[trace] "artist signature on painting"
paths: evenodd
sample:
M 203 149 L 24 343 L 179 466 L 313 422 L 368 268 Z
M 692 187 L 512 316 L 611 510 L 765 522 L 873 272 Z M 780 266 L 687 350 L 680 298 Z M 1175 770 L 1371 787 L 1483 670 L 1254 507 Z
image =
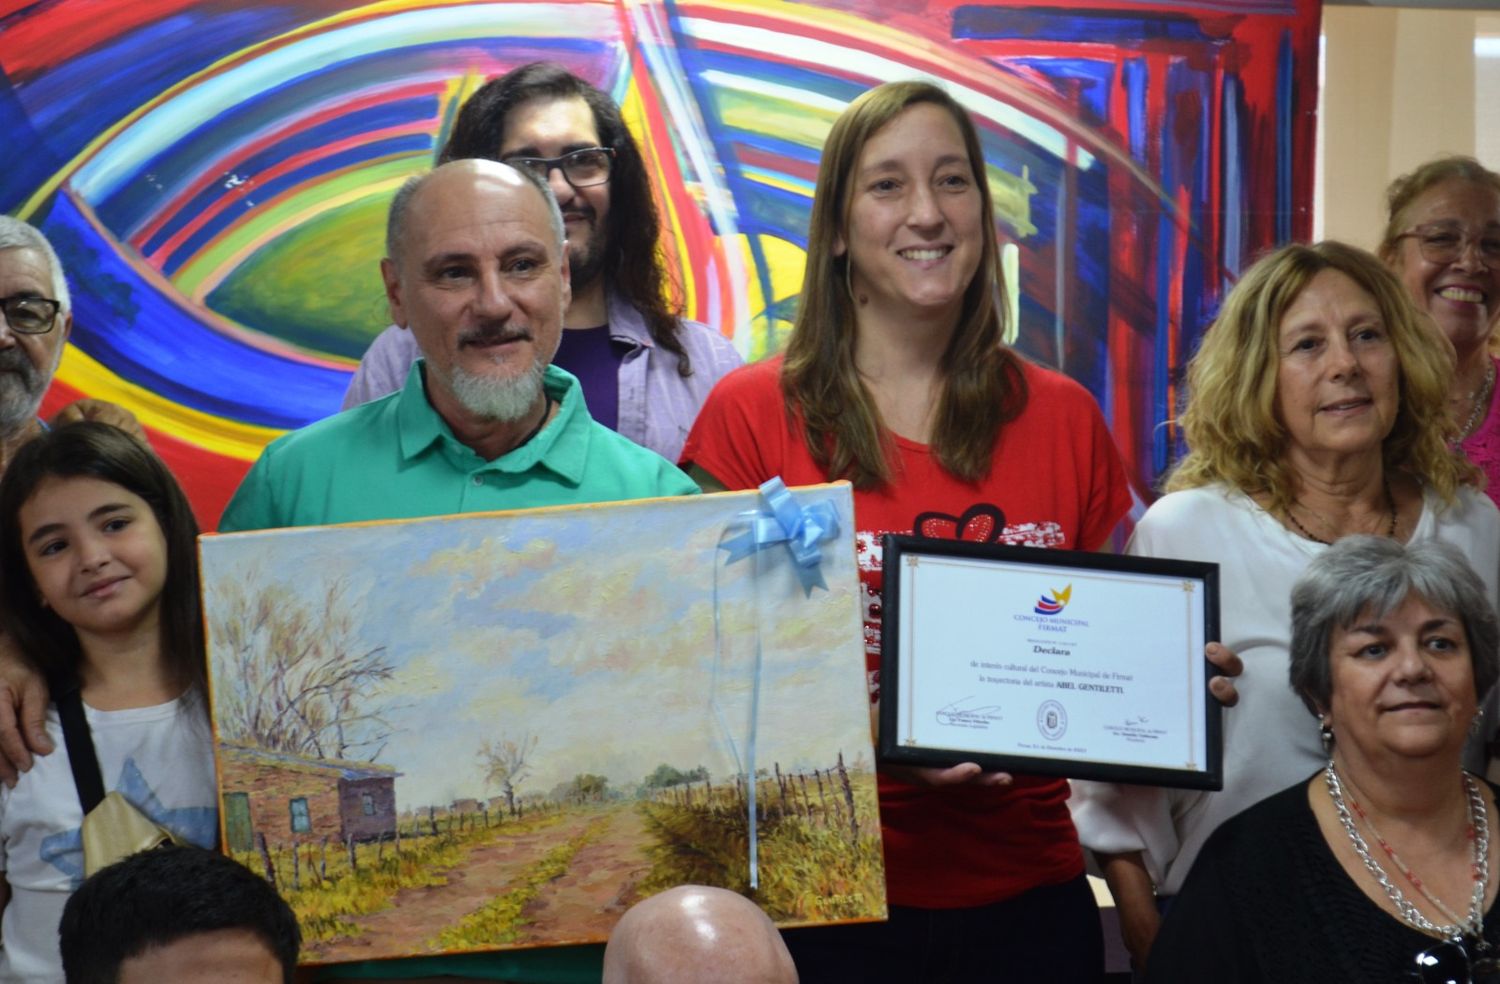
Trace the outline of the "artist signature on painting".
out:
M 975 699 L 972 695 L 951 703 L 937 710 L 935 714 L 937 722 L 942 726 L 987 729 L 991 721 L 1003 719 L 1002 709 L 1000 705 L 991 705 L 972 707 L 964 705 Z

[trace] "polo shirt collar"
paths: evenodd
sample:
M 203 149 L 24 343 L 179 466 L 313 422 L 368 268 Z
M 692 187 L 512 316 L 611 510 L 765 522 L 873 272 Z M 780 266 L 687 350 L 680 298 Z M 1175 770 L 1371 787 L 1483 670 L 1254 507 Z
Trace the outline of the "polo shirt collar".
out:
M 410 368 L 405 386 L 397 398 L 396 416 L 400 453 L 407 462 L 426 454 L 435 446 L 466 464 L 469 471 L 492 470 L 518 474 L 536 466 L 545 467 L 573 485 L 582 481 L 587 460 L 592 420 L 589 416 L 578 380 L 562 369 L 549 365 L 545 371 L 543 385 L 545 392 L 560 404 L 557 414 L 532 440 L 495 460 L 487 463 L 454 436 L 450 428 L 427 400 L 424 380 L 425 360 L 420 359 Z

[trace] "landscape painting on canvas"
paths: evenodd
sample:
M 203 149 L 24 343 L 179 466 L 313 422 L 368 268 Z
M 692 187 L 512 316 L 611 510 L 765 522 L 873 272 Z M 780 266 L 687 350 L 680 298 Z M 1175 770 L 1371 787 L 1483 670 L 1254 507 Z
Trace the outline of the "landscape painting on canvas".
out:
M 226 848 L 272 880 L 298 913 L 307 959 L 315 963 L 603 940 L 629 904 L 677 883 L 707 883 L 745 892 L 783 926 L 884 918 L 884 888 L 848 485 L 796 490 L 796 501 L 827 518 L 814 568 L 799 571 L 784 543 L 748 548 L 748 520 L 765 506 L 760 493 L 738 493 L 609 505 L 224 535 L 201 540 L 212 693 Z

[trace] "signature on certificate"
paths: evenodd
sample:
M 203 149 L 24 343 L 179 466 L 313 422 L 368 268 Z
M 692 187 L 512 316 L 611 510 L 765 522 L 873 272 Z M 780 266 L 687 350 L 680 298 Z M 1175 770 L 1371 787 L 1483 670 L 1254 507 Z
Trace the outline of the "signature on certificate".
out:
M 1156 741 L 1164 737 L 1167 733 L 1166 729 L 1152 726 L 1150 717 L 1144 714 L 1124 718 L 1123 724 L 1105 724 L 1102 729 L 1128 742 L 1138 744 Z
M 967 706 L 975 697 L 971 695 L 953 702 L 937 710 L 935 716 L 939 725 L 975 728 L 987 728 L 990 721 L 1003 719 L 1001 705 Z

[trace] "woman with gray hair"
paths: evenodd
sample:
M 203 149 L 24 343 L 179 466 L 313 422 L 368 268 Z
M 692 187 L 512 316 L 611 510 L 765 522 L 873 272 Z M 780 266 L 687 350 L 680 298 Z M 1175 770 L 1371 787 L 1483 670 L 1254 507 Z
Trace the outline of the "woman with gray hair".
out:
M 1500 677 L 1500 632 L 1485 584 L 1455 547 L 1434 540 L 1408 545 L 1377 536 L 1350 536 L 1339 541 L 1311 562 L 1292 590 L 1291 687 L 1319 722 L 1330 757 L 1325 768 L 1226 821 L 1208 840 L 1162 925 L 1148 963 L 1147 981 L 1291 982 L 1359 981 L 1500 982 L 1500 913 L 1496 912 L 1495 788 L 1461 769 L 1461 757 L 1481 699 Z

